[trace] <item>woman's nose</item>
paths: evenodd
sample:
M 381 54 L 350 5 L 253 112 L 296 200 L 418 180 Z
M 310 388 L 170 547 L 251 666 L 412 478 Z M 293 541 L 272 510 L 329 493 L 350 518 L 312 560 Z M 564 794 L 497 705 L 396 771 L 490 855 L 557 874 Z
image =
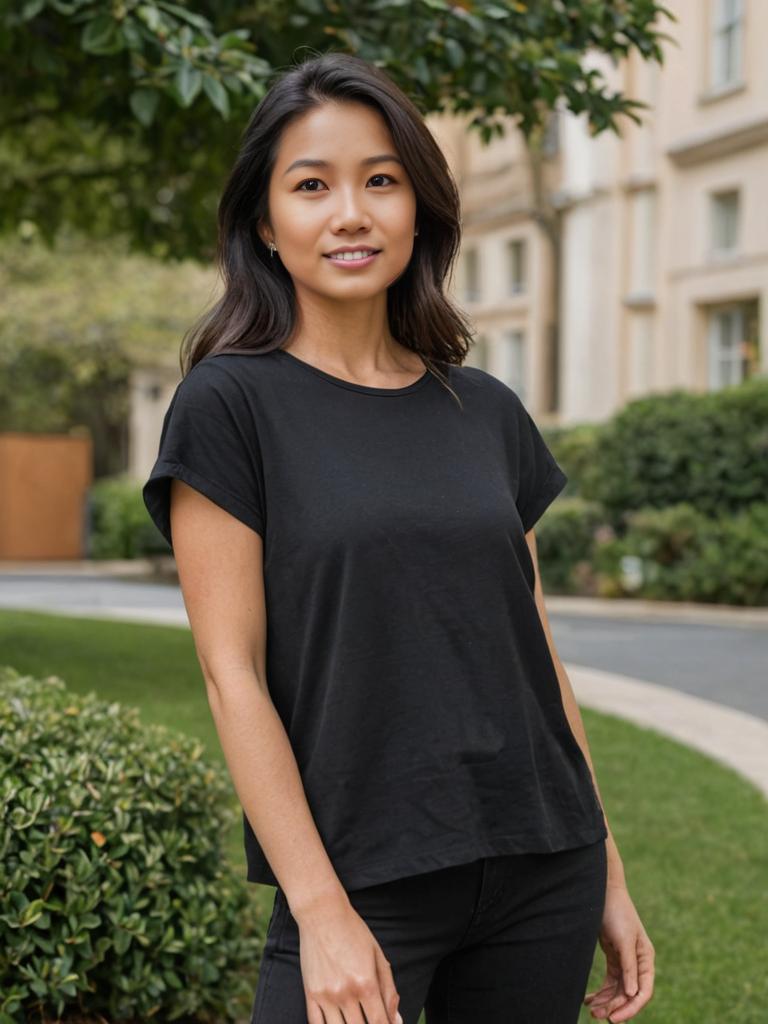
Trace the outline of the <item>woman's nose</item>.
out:
M 366 208 L 365 200 L 356 189 L 341 190 L 338 195 L 338 201 L 335 218 L 338 227 L 343 227 L 348 230 L 363 226 L 367 226 L 370 222 L 370 218 Z

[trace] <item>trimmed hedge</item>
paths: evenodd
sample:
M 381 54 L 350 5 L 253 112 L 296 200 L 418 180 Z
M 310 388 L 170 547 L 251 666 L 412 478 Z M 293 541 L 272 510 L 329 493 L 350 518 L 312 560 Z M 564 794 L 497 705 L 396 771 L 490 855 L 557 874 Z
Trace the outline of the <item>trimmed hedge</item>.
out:
M 573 473 L 580 478 L 582 496 L 603 505 L 611 525 L 620 530 L 625 526 L 628 512 L 642 508 L 662 508 L 683 502 L 691 504 L 708 517 L 729 517 L 753 503 L 768 501 L 768 378 L 763 376 L 714 392 L 698 394 L 677 390 L 634 400 L 594 433 L 589 471 Z M 570 465 L 564 450 L 564 467 Z
M 546 512 L 537 528 L 537 547 L 543 554 L 540 564 L 543 587 L 549 592 L 582 594 L 596 596 L 707 602 L 747 606 L 768 606 L 768 503 L 755 503 L 735 515 L 709 518 L 687 502 L 661 509 L 647 508 L 629 512 L 623 536 L 602 520 L 598 506 L 575 497 L 562 499 Z
M 755 503 L 738 513 L 730 516 L 709 517 L 689 503 L 682 503 L 663 509 L 643 509 L 630 513 L 626 535 L 595 547 L 595 564 L 599 581 L 599 593 L 605 596 L 624 596 L 628 593 L 640 598 L 706 602 L 753 606 L 768 605 L 768 503 Z M 627 556 L 637 562 L 638 581 L 628 586 L 625 570 Z
M 578 496 L 568 497 L 566 492 L 546 511 L 536 527 L 537 556 L 543 589 L 548 593 L 581 594 L 593 592 L 592 575 L 591 570 L 595 539 L 603 525 L 604 516 L 602 508 L 596 503 L 586 501 Z
M 570 479 L 562 495 L 536 526 L 542 579 L 545 588 L 554 592 L 754 605 L 768 605 L 768 569 L 766 551 L 768 496 L 768 376 L 759 376 L 735 386 L 702 395 L 679 390 L 634 399 L 606 423 L 550 428 L 542 433 Z
M 0 841 L 0 1024 L 36 1020 L 45 1015 L 103 1014 L 111 1021 L 139 1020 L 234 1021 L 247 1005 L 262 945 L 246 883 L 226 867 L 225 836 L 236 815 L 231 788 L 223 768 L 204 759 L 201 742 L 140 721 L 138 709 L 71 693 L 59 677 L 32 678 L 0 665 L 0 796 L 3 808 Z

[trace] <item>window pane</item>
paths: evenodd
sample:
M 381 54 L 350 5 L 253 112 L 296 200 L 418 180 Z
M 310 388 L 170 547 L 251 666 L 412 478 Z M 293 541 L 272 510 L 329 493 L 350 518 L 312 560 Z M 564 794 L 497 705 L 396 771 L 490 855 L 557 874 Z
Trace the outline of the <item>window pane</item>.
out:
M 712 244 L 715 249 L 733 249 L 737 244 L 739 197 L 736 191 L 712 195 L 712 216 L 711 220 L 712 236 Z
M 516 239 L 507 242 L 507 254 L 509 289 L 510 294 L 519 294 L 525 291 L 525 278 L 526 274 L 525 257 L 526 249 L 524 240 Z

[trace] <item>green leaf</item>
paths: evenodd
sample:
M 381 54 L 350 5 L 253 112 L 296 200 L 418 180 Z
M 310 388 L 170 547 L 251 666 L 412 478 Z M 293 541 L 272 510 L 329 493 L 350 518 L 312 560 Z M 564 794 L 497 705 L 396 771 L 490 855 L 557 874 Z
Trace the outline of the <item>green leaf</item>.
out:
M 43 912 L 45 904 L 43 899 L 36 899 L 29 903 L 23 912 L 20 917 L 20 925 L 23 927 L 30 925 L 40 917 Z
M 199 92 L 203 83 L 203 76 L 199 69 L 195 68 L 190 64 L 184 61 L 179 68 L 175 76 L 174 82 L 184 107 L 189 107 Z
M 132 92 L 129 99 L 130 106 L 135 116 L 140 123 L 147 127 L 153 122 L 157 108 L 159 98 L 159 94 L 156 90 L 147 88 L 139 88 Z
M 445 41 L 445 50 L 449 63 L 453 69 L 457 69 L 461 67 L 465 60 L 465 54 L 463 49 L 457 41 L 448 37 Z
M 206 74 L 203 77 L 203 88 L 212 104 L 222 115 L 226 119 L 229 114 L 229 99 L 227 91 L 219 80 L 210 75 Z
M 121 956 L 126 953 L 131 943 L 131 934 L 122 929 L 118 929 L 115 933 L 113 941 L 114 948 L 116 953 Z
M 117 22 L 110 14 L 99 14 L 85 25 L 81 37 L 81 47 L 87 52 L 99 55 L 106 55 L 115 53 L 123 49 L 124 41 Z
M 138 15 L 152 32 L 157 32 L 163 22 L 159 11 L 155 6 L 148 4 L 143 4 L 137 10 Z
M 138 52 L 142 51 L 144 44 L 144 38 L 136 20 L 125 19 L 122 24 L 121 30 L 127 49 Z
M 239 77 L 234 74 L 226 74 L 222 76 L 222 80 L 228 90 L 235 94 L 240 95 L 244 92 L 244 87 Z
M 240 29 L 228 32 L 219 38 L 218 43 L 219 47 L 223 50 L 231 47 L 238 48 L 242 42 L 247 42 L 250 36 L 250 31 L 247 29 Z
M 175 4 L 167 2 L 163 0 L 157 0 L 157 6 L 165 10 L 195 27 L 203 31 L 210 31 L 212 26 L 210 22 L 203 16 L 188 10 Z
M 25 3 L 21 12 L 21 20 L 26 21 L 30 20 L 37 16 L 43 9 L 45 5 L 45 0 L 29 0 L 29 2 Z

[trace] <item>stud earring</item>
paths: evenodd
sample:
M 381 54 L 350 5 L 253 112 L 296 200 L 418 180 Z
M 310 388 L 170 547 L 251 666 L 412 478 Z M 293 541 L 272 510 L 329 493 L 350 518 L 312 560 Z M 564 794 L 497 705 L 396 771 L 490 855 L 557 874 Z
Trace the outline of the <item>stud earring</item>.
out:
M 277 250 L 273 242 L 269 241 L 270 257 L 274 257 L 274 254 Z
M 419 234 L 419 229 L 417 228 L 414 233 L 415 236 Z

